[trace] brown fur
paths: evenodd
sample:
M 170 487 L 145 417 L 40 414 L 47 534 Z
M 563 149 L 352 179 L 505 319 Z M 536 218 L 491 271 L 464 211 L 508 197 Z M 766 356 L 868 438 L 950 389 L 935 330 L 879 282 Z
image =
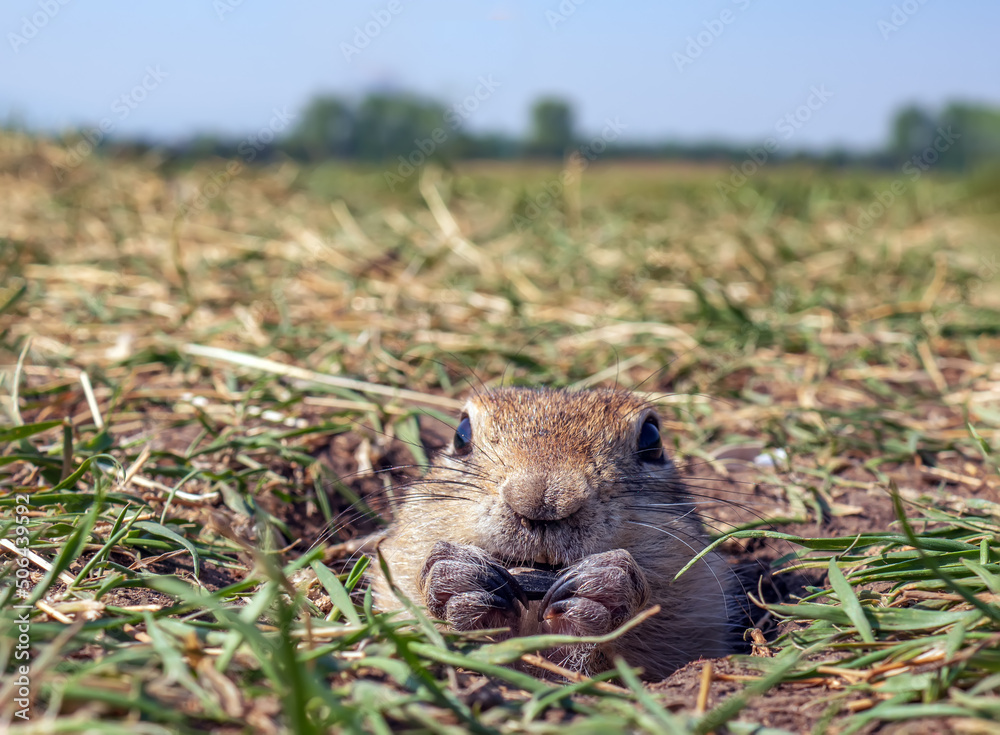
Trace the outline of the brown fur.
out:
M 565 567 L 591 555 L 623 548 L 631 554 L 648 586 L 648 605 L 659 604 L 661 612 L 601 651 L 578 651 L 561 662 L 587 672 L 608 666 L 615 654 L 644 669 L 648 678 L 661 678 L 692 659 L 730 653 L 725 562 L 712 553 L 674 581 L 673 576 L 707 543 L 692 502 L 669 459 L 661 466 L 640 462 L 635 451 L 641 423 L 654 411 L 648 404 L 626 391 L 566 391 L 507 388 L 479 394 L 468 402 L 465 413 L 471 420 L 473 451 L 462 458 L 449 449 L 405 498 L 381 548 L 397 586 L 412 600 L 425 604 L 420 573 L 436 541 L 475 546 L 508 567 L 533 562 Z M 382 610 L 398 609 L 399 604 L 378 573 L 374 580 L 376 607 Z M 513 634 L 544 632 L 548 621 L 538 622 L 534 601 Z M 546 519 L 543 531 L 525 519 Z

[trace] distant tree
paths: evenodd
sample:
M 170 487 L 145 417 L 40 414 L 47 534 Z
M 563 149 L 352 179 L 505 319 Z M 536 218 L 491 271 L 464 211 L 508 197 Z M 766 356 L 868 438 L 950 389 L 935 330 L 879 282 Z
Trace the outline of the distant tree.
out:
M 573 112 L 569 102 L 558 98 L 547 97 L 537 100 L 532 108 L 532 124 L 528 147 L 530 154 L 561 158 L 574 143 Z
M 891 151 L 898 160 L 911 160 L 915 156 L 936 168 L 966 171 L 974 169 L 983 164 L 1000 161 L 1000 110 L 991 107 L 961 103 L 952 103 L 937 117 L 917 107 L 907 107 L 895 115 L 892 127 Z
M 304 110 L 298 123 L 285 142 L 285 149 L 293 155 L 311 160 L 321 160 L 333 157 L 343 157 L 353 155 L 356 142 L 355 115 L 346 102 L 334 96 L 321 96 L 313 99 Z
M 234 143 L 214 134 L 199 134 L 183 145 L 183 156 L 195 159 L 202 159 L 212 157 L 226 158 L 235 155 L 235 147 Z
M 937 122 L 931 114 L 918 106 L 909 106 L 899 111 L 893 119 L 892 126 L 890 147 L 893 154 L 901 160 L 910 158 L 913 154 L 917 154 L 933 143 Z
M 364 99 L 358 109 L 355 127 L 356 152 L 359 157 L 370 160 L 392 159 L 400 155 L 418 160 L 440 155 L 453 137 L 454 131 L 445 121 L 445 109 L 441 104 L 408 95 L 374 94 Z M 437 130 L 437 140 L 433 137 Z
M 822 155 L 821 159 L 823 163 L 831 167 L 839 168 L 850 165 L 853 160 L 851 152 L 842 147 L 831 147 L 826 153 Z
M 950 169 L 971 170 L 983 165 L 1000 161 L 1000 110 L 980 105 L 957 103 L 947 106 L 940 117 L 941 140 L 947 139 L 949 147 L 946 153 L 941 156 L 943 161 Z
M 503 134 L 495 133 L 470 134 L 459 130 L 455 137 L 454 145 L 449 147 L 449 152 L 454 159 L 508 159 L 516 157 L 520 153 L 522 146 L 518 139 Z

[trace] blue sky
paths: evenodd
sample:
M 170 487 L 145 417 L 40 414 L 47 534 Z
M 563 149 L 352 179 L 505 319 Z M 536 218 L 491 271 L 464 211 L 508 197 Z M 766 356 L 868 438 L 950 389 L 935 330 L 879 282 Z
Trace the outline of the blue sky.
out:
M 183 138 L 201 130 L 240 135 L 266 126 L 277 108 L 295 112 L 314 94 L 328 91 L 355 98 L 373 89 L 410 89 L 453 105 L 481 92 L 465 123 L 472 129 L 524 132 L 532 99 L 551 92 L 573 101 L 582 134 L 599 131 L 608 119 L 617 119 L 630 139 L 655 139 L 752 141 L 775 133 L 779 119 L 799 113 L 792 146 L 872 148 L 885 140 L 889 118 L 902 103 L 918 102 L 933 108 L 955 99 L 1000 105 L 1000 4 L 994 0 L 844 0 L 820 3 L 803 0 L 724 0 L 614 3 L 609 0 L 472 1 L 388 0 L 349 2 L 238 0 L 3 0 L 0 22 L 0 118 L 14 114 L 33 127 L 52 129 L 113 119 L 115 134 Z M 130 98 L 126 115 L 120 100 L 145 81 L 148 88 Z M 491 82 L 489 93 L 480 86 L 480 77 Z M 820 102 L 811 90 L 826 90 Z

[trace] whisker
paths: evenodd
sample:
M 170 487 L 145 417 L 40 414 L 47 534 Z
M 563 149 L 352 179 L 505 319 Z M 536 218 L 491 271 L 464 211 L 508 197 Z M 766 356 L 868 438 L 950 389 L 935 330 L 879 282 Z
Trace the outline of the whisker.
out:
M 676 535 L 662 528 L 645 523 L 628 520 L 627 523 L 644 527 L 664 534 L 672 538 L 687 547 L 696 556 L 699 552 L 694 546 Z M 721 580 L 716 573 L 712 565 L 706 562 L 707 567 L 715 579 L 726 603 L 730 602 L 729 595 Z M 701 559 L 704 563 L 707 560 Z

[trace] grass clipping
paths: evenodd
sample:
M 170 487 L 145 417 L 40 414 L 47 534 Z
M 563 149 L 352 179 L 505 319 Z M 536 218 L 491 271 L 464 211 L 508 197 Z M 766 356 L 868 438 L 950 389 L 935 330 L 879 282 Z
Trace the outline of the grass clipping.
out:
M 935 719 L 943 730 L 984 728 L 1000 716 L 998 481 L 995 449 L 1000 441 L 1000 300 L 980 262 L 998 251 L 994 227 L 982 227 L 961 183 L 923 178 L 882 217 L 856 233 L 851 228 L 886 183 L 869 177 L 778 169 L 761 172 L 732 198 L 719 198 L 715 170 L 679 167 L 608 167 L 573 183 L 573 205 L 531 206 L 559 170 L 498 167 L 441 175 L 430 170 L 398 192 L 387 192 L 378 172 L 341 167 L 245 169 L 205 208 L 190 202 L 218 168 L 210 162 L 180 172 L 145 161 L 90 159 L 66 169 L 61 145 L 4 132 L 0 172 L 6 197 L 0 211 L 0 385 L 7 422 L 0 430 L 0 720 L 9 731 L 180 732 L 708 732 L 857 731 L 885 721 Z M 763 604 L 781 625 L 756 655 L 697 671 L 692 694 L 683 670 L 662 685 L 646 686 L 624 664 L 593 679 L 562 672 L 536 654 L 561 640 L 527 639 L 499 643 L 437 630 L 415 606 L 405 616 L 376 614 L 364 584 L 363 538 L 389 520 L 401 484 L 416 479 L 465 392 L 502 381 L 568 387 L 618 384 L 658 393 L 672 452 L 682 460 L 723 553 L 739 555 L 741 541 L 782 551 L 763 560 L 783 575 L 812 574 L 801 598 Z M 508 665 L 520 661 L 549 670 L 544 680 Z

